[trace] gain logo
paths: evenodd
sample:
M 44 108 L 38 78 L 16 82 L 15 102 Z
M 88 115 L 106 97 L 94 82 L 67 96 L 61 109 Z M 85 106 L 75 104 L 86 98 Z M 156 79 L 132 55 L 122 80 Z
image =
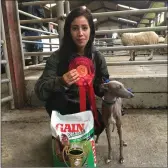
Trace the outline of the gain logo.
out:
M 56 124 L 56 130 L 57 130 L 61 132 L 71 132 L 76 133 L 85 131 L 84 130 L 84 123 L 82 124 Z

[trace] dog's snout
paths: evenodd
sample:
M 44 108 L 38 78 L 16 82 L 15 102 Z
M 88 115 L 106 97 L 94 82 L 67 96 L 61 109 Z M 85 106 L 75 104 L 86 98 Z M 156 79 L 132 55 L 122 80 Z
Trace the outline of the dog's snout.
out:
M 130 94 L 132 95 L 129 97 L 133 98 L 134 96 L 134 94 Z

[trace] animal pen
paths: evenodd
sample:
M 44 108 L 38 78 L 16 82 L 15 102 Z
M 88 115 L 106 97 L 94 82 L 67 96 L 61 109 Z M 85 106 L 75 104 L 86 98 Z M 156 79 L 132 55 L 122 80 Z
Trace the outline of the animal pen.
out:
M 17 0 L 11 1 L 2 1 L 1 10 L 1 38 L 2 36 L 1 44 L 3 51 L 3 57 L 1 61 L 1 65 L 4 65 L 6 74 L 1 80 L 1 87 L 4 94 L 1 94 L 1 106 L 10 105 L 10 109 L 23 109 L 28 106 L 35 109 L 43 106 L 44 102 L 39 101 L 34 92 L 34 86 L 37 80 L 40 76 L 45 66 L 45 62 L 28 65 L 25 64 L 26 60 L 33 57 L 36 58 L 40 57 L 47 58 L 53 53 L 53 48 L 59 48 L 63 34 L 64 19 L 70 11 L 70 5 L 69 1 L 58 1 L 54 0 L 44 1 L 24 2 L 19 4 Z M 135 61 L 128 61 L 126 57 L 122 56 L 118 57 L 114 56 L 113 57 L 105 56 L 110 76 L 110 79 L 118 80 L 133 90 L 135 97 L 130 100 L 124 100 L 123 104 L 124 108 L 129 109 L 167 109 L 167 65 L 168 61 L 166 56 L 159 56 L 155 59 L 150 61 L 139 59 Z M 52 18 L 52 10 L 50 13 L 51 18 L 41 18 L 20 10 L 20 6 L 25 6 L 47 4 L 51 4 L 56 3 L 56 8 L 57 18 Z M 108 16 L 115 16 L 151 13 L 167 12 L 167 6 L 164 7 L 144 9 L 130 10 L 94 13 L 91 14 L 97 18 Z M 154 44 L 150 45 L 122 46 L 105 47 L 97 46 L 97 48 L 100 52 L 115 51 L 126 51 L 138 49 L 156 49 L 167 48 L 167 44 Z M 96 35 L 119 33 L 156 31 L 166 31 L 168 26 L 155 26 L 153 27 L 129 28 L 124 29 L 102 30 L 97 30 Z M 30 52 L 24 51 L 24 44 L 44 44 L 49 50 L 41 52 Z M 58 29 L 58 33 L 49 31 L 32 28 L 28 26 L 26 26 L 32 23 L 47 23 L 49 28 L 51 24 Z M 24 36 L 21 34 L 21 30 L 30 30 L 42 33 L 42 36 Z M 24 15 L 31 18 L 29 20 L 20 20 L 18 15 Z M 99 106 L 101 100 L 97 99 L 98 105 L 98 109 L 100 105 Z M 102 39 L 94 39 L 98 41 Z M 37 40 L 45 40 L 41 42 Z M 3 87 L 4 84 L 8 86 Z M 53 43 L 52 40 L 56 39 Z
M 7 78 L 3 79 L 0 83 L 9 83 L 10 96 L 1 99 L 1 103 L 4 103 L 8 101 L 14 101 L 15 108 L 24 107 L 26 99 L 26 95 L 25 84 L 25 78 L 22 71 L 36 70 L 43 69 L 46 63 L 37 64 L 28 66 L 25 66 L 25 61 L 26 57 L 38 57 L 42 56 L 49 57 L 53 52 L 51 48 L 57 45 L 58 47 L 58 43 L 51 43 L 51 38 L 57 38 L 61 39 L 63 35 L 63 31 L 64 19 L 60 19 L 62 15 L 64 18 L 66 13 L 67 15 L 70 10 L 68 1 L 62 2 L 64 1 L 58 1 L 56 6 L 58 18 L 47 18 L 43 19 L 32 15 L 23 11 L 19 10 L 17 1 L 10 2 L 8 1 L 2 3 L 3 10 L 2 13 L 5 24 L 2 24 L 2 34 L 4 39 L 1 43 L 4 49 L 4 60 L 1 61 L 1 63 L 6 65 L 8 74 Z M 105 16 L 115 16 L 128 15 L 153 12 L 166 12 L 168 7 L 163 7 L 161 8 L 155 8 L 134 10 L 120 11 L 112 12 L 92 13 L 94 18 L 95 17 L 97 18 Z M 125 29 L 101 30 L 96 31 L 96 35 L 116 33 L 134 32 L 157 31 L 166 30 L 168 26 L 158 26 L 154 27 L 133 28 Z M 102 47 L 98 47 L 98 50 L 102 52 L 105 51 L 117 51 L 137 49 L 153 49 L 166 48 L 168 44 L 155 44 L 153 45 L 144 45 L 132 46 Z M 50 43 L 42 43 L 50 46 L 50 52 L 23 52 L 23 43 L 40 43 L 36 41 L 38 39 L 49 39 Z M 110 68 L 111 66 L 134 65 L 149 65 L 162 64 L 166 66 L 167 62 L 167 58 L 163 60 L 145 61 L 136 61 L 132 62 L 126 61 L 115 62 L 111 61 L 107 61 L 107 64 Z M 24 26 L 24 24 L 29 24 L 34 22 L 39 23 L 44 23 L 53 24 L 54 26 L 58 26 L 58 34 L 45 31 Z M 21 31 L 22 29 L 35 31 L 47 34 L 48 35 L 36 36 L 22 36 Z M 52 3 L 56 1 L 35 1 L 33 2 L 24 2 L 18 5 L 26 6 L 41 4 Z M 19 20 L 19 14 L 28 16 L 32 20 Z M 14 29 L 17 31 L 17 35 L 14 31 L 7 31 L 10 25 L 10 29 Z M 16 40 L 18 43 L 15 49 L 12 44 L 16 43 Z M 142 92 L 144 91 L 139 91 L 133 88 L 134 92 Z M 114 78 L 115 74 L 111 74 L 111 78 Z M 152 92 L 156 93 L 159 91 L 153 90 Z M 10 13 L 14 14 L 11 18 Z M 4 31 L 3 25 L 5 25 L 5 32 Z M 66 10 L 64 13 L 64 4 Z M 11 73 L 15 78 L 10 76 Z M 5 34 L 6 32 L 6 41 L 5 38 Z M 137 79 L 138 83 L 140 79 Z M 136 107 L 133 104 L 132 107 Z M 148 77 L 145 79 L 148 80 Z M 16 57 L 13 55 L 17 55 Z M 166 106 L 166 104 L 163 105 Z

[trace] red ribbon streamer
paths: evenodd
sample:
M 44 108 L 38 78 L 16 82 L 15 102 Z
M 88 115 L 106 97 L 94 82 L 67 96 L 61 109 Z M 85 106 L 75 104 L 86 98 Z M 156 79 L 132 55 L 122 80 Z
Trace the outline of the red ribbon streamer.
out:
M 93 62 L 89 58 L 82 56 L 78 57 L 77 57 L 71 61 L 69 66 L 69 70 L 74 69 L 76 69 L 78 66 L 83 65 L 87 68 L 88 72 L 88 74 L 80 78 L 76 83 L 77 84 L 79 88 L 80 104 L 80 110 L 81 112 L 86 110 L 86 94 L 88 94 L 88 98 L 91 106 L 91 110 L 92 110 L 95 122 L 99 125 L 100 125 L 98 121 L 97 110 L 96 106 L 95 95 L 93 87 L 94 69 Z

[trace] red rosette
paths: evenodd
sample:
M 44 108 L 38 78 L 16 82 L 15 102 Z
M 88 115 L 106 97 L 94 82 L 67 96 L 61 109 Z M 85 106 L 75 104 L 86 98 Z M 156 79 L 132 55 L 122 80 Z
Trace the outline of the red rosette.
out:
M 84 56 L 79 56 L 81 57 L 77 57 L 72 60 L 69 65 L 69 70 L 76 69 L 79 74 L 80 79 L 75 83 L 79 86 L 80 104 L 80 111 L 85 111 L 86 109 L 86 93 L 88 93 L 88 96 L 91 107 L 91 109 L 93 113 L 94 119 L 97 123 L 99 125 L 98 119 L 97 116 L 97 110 L 96 106 L 95 95 L 93 87 L 93 80 L 95 73 L 94 65 L 93 64 L 92 60 Z

